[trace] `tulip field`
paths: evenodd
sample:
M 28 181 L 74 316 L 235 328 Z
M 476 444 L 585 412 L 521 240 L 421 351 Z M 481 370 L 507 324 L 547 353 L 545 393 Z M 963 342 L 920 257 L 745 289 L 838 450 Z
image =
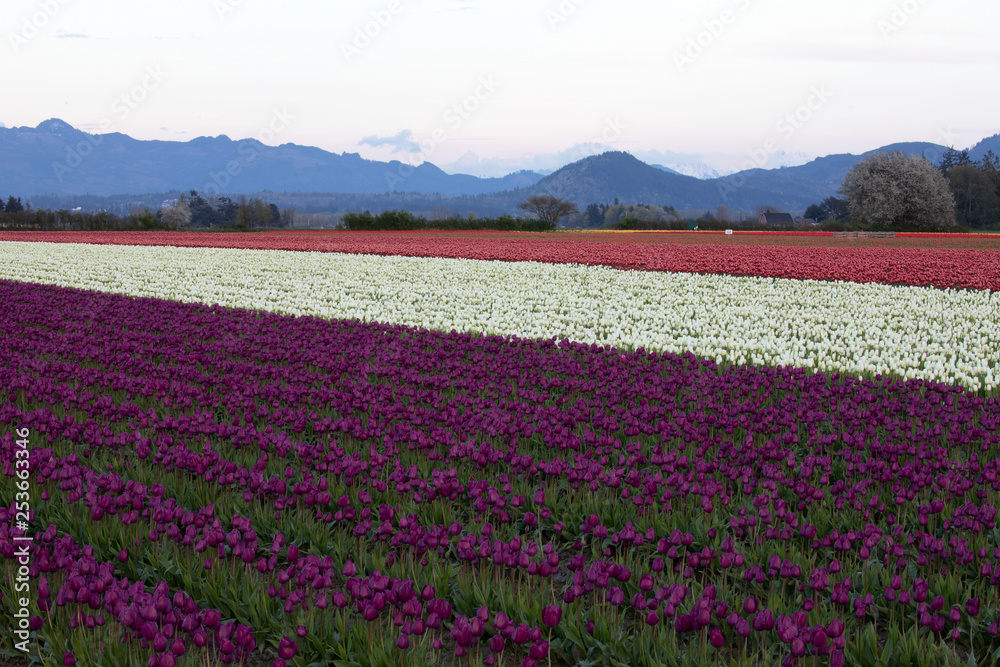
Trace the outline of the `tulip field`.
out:
M 190 666 L 503 665 L 987 666 L 1000 661 L 1000 244 L 992 237 L 909 236 L 871 241 L 814 235 L 610 234 L 268 234 L 7 233 L 0 242 L 0 664 Z
M 625 269 L 780 278 L 834 280 L 853 282 L 1000 290 L 1000 273 L 996 269 L 1000 251 L 1000 235 L 902 234 L 893 239 L 876 240 L 836 238 L 830 233 L 744 233 L 726 236 L 721 232 L 603 232 L 544 234 L 489 232 L 309 232 L 233 233 L 161 232 L 0 232 L 0 241 L 84 242 L 94 244 L 205 247 L 385 255 L 599 265 Z

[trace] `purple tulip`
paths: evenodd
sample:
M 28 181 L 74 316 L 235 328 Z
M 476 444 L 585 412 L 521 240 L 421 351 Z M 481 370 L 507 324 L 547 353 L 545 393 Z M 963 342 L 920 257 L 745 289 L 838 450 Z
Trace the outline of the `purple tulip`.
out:
M 221 615 L 219 611 L 209 609 L 205 611 L 202 623 L 207 629 L 214 629 L 218 627 L 221 620 Z
M 291 660 L 297 653 L 297 647 L 296 643 L 287 637 L 282 637 L 279 643 L 278 650 L 277 648 L 278 657 L 286 661 Z
M 562 617 L 562 608 L 552 605 L 548 605 L 542 612 L 542 622 L 549 627 L 553 628 L 559 625 L 559 621 Z
M 957 606 L 953 606 L 949 613 L 948 620 L 952 623 L 959 623 L 961 620 L 961 609 Z
M 966 614 L 972 618 L 974 618 L 978 616 L 980 608 L 980 602 L 979 598 L 969 598 L 965 603 L 965 608 Z
M 549 642 L 543 639 L 541 639 L 532 643 L 531 647 L 529 649 L 529 657 L 535 660 L 543 660 L 547 658 L 549 654 Z
M 760 632 L 773 630 L 775 624 L 775 620 L 770 609 L 763 609 L 754 617 L 753 626 L 754 630 Z
M 497 653 L 503 653 L 505 646 L 505 640 L 503 636 L 499 635 L 495 635 L 489 639 L 489 647 L 492 652 Z

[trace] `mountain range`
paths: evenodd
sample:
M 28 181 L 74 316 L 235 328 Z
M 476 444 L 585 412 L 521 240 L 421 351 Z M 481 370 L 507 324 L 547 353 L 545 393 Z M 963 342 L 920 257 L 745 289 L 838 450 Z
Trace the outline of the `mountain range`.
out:
M 570 199 L 582 208 L 592 202 L 665 204 L 681 210 L 713 210 L 722 203 L 734 210 L 750 210 L 764 204 L 795 212 L 836 193 L 844 176 L 856 162 L 877 151 L 896 150 L 926 157 L 936 164 L 947 148 L 926 142 L 891 144 L 860 155 L 846 154 L 824 156 L 803 164 L 775 169 L 756 168 L 721 177 L 700 178 L 681 172 L 681 166 L 650 165 L 627 153 L 613 152 L 585 157 L 546 175 L 524 169 L 500 178 L 480 178 L 463 174 L 449 174 L 429 162 L 414 168 L 404 162 L 376 162 L 352 153 L 335 154 L 318 148 L 293 144 L 267 146 L 253 139 L 235 141 L 226 136 L 201 137 L 185 142 L 138 140 L 120 133 L 97 135 L 84 132 L 58 119 L 50 119 L 34 127 L 0 128 L 0 193 L 32 198 L 42 195 L 58 196 L 60 202 L 81 195 L 105 196 L 195 190 L 209 194 L 292 193 L 339 193 L 399 200 L 402 194 L 421 210 L 428 200 L 461 199 L 453 210 L 516 211 L 518 203 L 530 195 L 547 194 Z M 969 154 L 977 160 L 989 149 L 1000 155 L 1000 134 L 972 146 Z
M 289 144 L 272 147 L 253 139 L 235 141 L 224 135 L 198 138 L 185 142 L 138 140 L 120 133 L 93 135 L 81 131 L 58 119 L 50 119 L 33 128 L 0 128 L 0 191 L 26 194 L 76 194 L 109 195 L 195 189 L 212 193 L 244 193 L 265 190 L 383 193 L 393 190 L 436 192 L 446 195 L 470 195 L 529 187 L 542 177 L 530 172 L 513 173 L 502 178 L 483 179 L 466 175 L 449 175 L 429 162 L 414 168 L 400 161 L 386 162 L 369 161 L 356 154 L 334 154 L 318 148 Z

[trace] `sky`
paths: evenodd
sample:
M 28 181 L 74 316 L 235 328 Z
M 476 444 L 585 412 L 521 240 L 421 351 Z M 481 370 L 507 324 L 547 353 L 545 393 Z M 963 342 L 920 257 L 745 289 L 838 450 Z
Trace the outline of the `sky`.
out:
M 293 143 L 380 160 L 429 161 L 451 172 L 498 175 L 523 168 L 550 169 L 605 149 L 627 151 L 649 162 L 667 164 L 705 163 L 721 171 L 794 162 L 832 153 L 859 153 L 898 141 L 928 141 L 963 149 L 1000 130 L 1000 4 L 993 0 L 701 0 L 283 0 L 4 0 L 0 13 L 0 67 L 8 93 L 0 106 L 0 121 L 7 126 L 33 126 L 54 116 L 90 133 L 121 132 L 140 139 L 187 141 L 198 136 L 254 137 L 270 145 Z

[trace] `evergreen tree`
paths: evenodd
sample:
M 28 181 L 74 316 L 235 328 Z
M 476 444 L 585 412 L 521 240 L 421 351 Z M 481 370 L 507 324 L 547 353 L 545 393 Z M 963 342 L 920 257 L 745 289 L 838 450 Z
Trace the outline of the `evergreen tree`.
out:
M 812 204 L 805 210 L 804 215 L 805 218 L 815 220 L 819 222 L 825 221 L 827 213 L 823 206 L 816 204 Z
M 592 227 L 600 226 L 603 224 L 604 220 L 603 214 L 599 205 L 595 203 L 592 203 L 587 206 L 585 213 L 585 226 Z
M 189 207 L 191 218 L 190 223 L 192 227 L 200 227 L 205 228 L 214 226 L 220 224 L 221 219 L 218 213 L 211 203 L 195 191 L 191 191 L 192 193 L 189 202 Z
M 3 210 L 8 213 L 17 213 L 25 210 L 25 209 L 20 198 L 16 198 L 12 195 L 10 195 Z

